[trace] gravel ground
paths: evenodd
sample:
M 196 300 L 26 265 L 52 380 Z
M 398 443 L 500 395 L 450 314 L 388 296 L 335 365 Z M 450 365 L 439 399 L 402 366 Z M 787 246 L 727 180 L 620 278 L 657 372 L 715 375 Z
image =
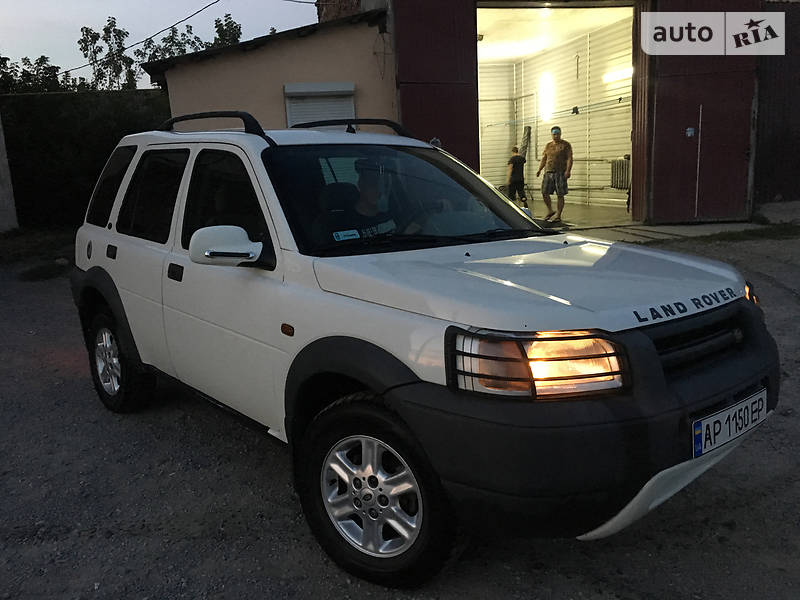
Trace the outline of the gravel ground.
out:
M 291 485 L 289 454 L 282 442 L 175 386 L 161 385 L 153 407 L 137 415 L 119 416 L 103 409 L 92 388 L 68 281 L 63 275 L 35 282 L 20 279 L 34 264 L 0 264 L 0 405 L 3 411 L 0 454 L 0 598 L 430 598 L 687 599 L 744 598 L 797 599 L 800 595 L 800 480 L 797 467 L 800 444 L 800 340 L 800 255 L 797 240 L 714 242 L 691 240 L 663 246 L 733 262 L 755 285 L 781 352 L 783 379 L 782 400 L 777 412 L 730 457 L 639 523 L 608 539 L 595 542 L 526 539 L 472 540 L 459 559 L 425 587 L 411 592 L 388 590 L 348 577 L 323 554 L 308 530 Z

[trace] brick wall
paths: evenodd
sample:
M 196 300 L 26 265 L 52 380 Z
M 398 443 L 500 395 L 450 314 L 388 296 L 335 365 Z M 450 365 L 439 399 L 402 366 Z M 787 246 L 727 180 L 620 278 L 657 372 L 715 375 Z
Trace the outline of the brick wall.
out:
M 361 11 L 361 0 L 320 0 L 317 4 L 318 22 L 324 22 L 357 13 Z

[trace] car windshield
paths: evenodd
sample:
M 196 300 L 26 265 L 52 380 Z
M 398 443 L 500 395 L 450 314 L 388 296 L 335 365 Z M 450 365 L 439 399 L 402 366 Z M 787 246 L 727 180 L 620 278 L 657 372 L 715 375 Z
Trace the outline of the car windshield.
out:
M 264 151 L 262 157 L 300 252 L 315 256 L 329 256 L 394 251 L 546 234 L 527 215 L 473 172 L 446 153 L 433 148 L 375 145 L 331 144 L 270 147 Z

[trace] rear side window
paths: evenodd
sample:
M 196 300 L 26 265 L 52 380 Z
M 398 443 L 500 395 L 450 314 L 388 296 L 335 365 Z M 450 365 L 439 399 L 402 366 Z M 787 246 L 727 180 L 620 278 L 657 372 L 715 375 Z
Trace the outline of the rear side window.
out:
M 101 174 L 91 199 L 86 219 L 88 223 L 102 227 L 107 225 L 119 187 L 136 152 L 137 146 L 122 146 L 115 149 L 105 166 Z
M 117 221 L 117 230 L 121 233 L 164 244 L 168 239 L 173 212 L 179 187 L 189 155 L 189 149 L 150 150 L 142 155 L 127 190 Z
M 198 155 L 195 161 L 188 192 L 181 240 L 183 248 L 188 249 L 191 237 L 196 230 L 204 227 L 224 225 L 234 225 L 244 229 L 251 241 L 259 241 L 266 242 L 268 234 L 266 222 L 248 173 L 240 158 L 230 152 L 215 150 L 203 150 Z

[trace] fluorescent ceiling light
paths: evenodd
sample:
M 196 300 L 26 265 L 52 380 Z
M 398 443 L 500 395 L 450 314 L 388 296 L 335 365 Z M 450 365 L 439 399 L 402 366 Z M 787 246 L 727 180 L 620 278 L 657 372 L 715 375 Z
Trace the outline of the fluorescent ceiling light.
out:
M 631 79 L 633 71 L 633 67 L 628 67 L 623 69 L 612 71 L 605 73 L 602 78 L 603 83 L 607 84 L 628 79 Z
M 548 47 L 549 38 L 544 36 L 529 39 L 505 42 L 483 43 L 478 45 L 478 57 L 480 62 L 491 61 L 497 61 L 511 59 L 538 53 Z

